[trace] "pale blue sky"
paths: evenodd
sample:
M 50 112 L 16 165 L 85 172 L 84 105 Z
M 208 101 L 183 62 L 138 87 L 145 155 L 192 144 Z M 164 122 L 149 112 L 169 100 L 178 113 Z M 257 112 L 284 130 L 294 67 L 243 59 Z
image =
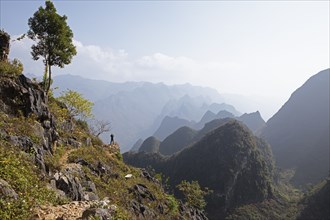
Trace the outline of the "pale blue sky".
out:
M 329 1 L 162 1 L 54 1 L 59 14 L 67 15 L 69 24 L 74 33 L 74 38 L 78 47 L 78 54 L 70 65 L 63 69 L 56 70 L 55 74 L 78 74 L 86 77 L 116 81 L 145 81 L 173 83 L 189 82 L 196 85 L 212 86 L 222 93 L 235 93 L 247 95 L 261 95 L 277 100 L 283 104 L 294 90 L 300 86 L 311 76 L 324 69 L 329 67 Z M 44 1 L 1 1 L 1 27 L 12 35 L 18 35 L 28 31 L 27 21 L 40 6 L 44 6 Z M 24 63 L 26 71 L 41 74 L 44 69 L 31 62 L 27 40 L 23 43 L 13 43 L 11 56 L 20 58 Z

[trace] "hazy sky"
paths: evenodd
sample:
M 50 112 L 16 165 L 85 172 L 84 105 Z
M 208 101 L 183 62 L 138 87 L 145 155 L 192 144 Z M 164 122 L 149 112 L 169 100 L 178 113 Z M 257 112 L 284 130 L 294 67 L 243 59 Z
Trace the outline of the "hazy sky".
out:
M 221 93 L 234 93 L 248 95 L 261 95 L 275 100 L 286 101 L 292 92 L 300 86 L 311 76 L 324 69 L 329 67 L 329 1 L 172 1 L 54 1 L 59 14 L 68 16 L 68 23 L 74 33 L 74 38 L 78 53 L 71 64 L 63 69 L 55 69 L 54 74 L 77 74 L 88 78 L 101 79 L 119 82 L 124 81 L 144 81 L 174 83 L 187 83 L 214 87 Z M 44 1 L 1 1 L 1 27 L 12 36 L 17 36 L 28 31 L 27 21 L 40 6 L 44 6 Z M 20 42 L 12 42 L 11 56 L 21 59 L 27 72 L 39 75 L 43 72 L 42 64 L 31 60 L 30 51 L 31 42 L 26 39 Z

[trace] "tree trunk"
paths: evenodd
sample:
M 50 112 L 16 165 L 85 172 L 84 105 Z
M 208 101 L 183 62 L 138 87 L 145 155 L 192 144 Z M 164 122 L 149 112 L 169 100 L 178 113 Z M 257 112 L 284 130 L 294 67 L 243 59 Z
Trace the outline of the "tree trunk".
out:
M 45 66 L 45 70 L 43 78 L 43 88 L 45 92 L 47 90 L 47 86 L 48 74 L 48 60 L 46 60 Z
M 49 72 L 48 83 L 46 92 L 47 96 L 50 88 L 51 82 L 51 66 L 49 60 L 48 62 Z

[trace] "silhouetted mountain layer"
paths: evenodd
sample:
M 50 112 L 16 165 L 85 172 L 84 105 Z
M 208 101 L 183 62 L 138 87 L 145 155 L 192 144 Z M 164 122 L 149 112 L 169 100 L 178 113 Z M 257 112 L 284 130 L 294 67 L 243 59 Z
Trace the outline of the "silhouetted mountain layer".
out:
M 229 118 L 224 118 L 226 119 L 216 119 L 210 122 L 206 123 L 204 127 L 198 131 L 194 129 L 187 126 L 184 126 L 178 129 L 171 134 L 162 141 L 159 148 L 159 152 L 163 155 L 171 155 L 176 153 L 198 141 L 207 133 L 231 120 L 233 120 Z
M 144 141 L 142 141 L 144 140 L 140 138 L 140 139 L 136 141 L 136 142 L 132 147 L 130 150 L 132 152 L 137 152 L 141 146 Z
M 199 122 L 190 121 L 183 118 L 166 116 L 161 123 L 159 127 L 153 136 L 154 136 L 161 140 L 165 139 L 168 136 L 175 132 L 178 128 L 186 126 L 193 128 L 198 130 L 203 128 L 205 124 L 211 121 L 216 119 L 231 118 L 235 118 L 240 121 L 247 125 L 253 132 L 257 132 L 261 130 L 265 126 L 265 122 L 260 115 L 259 111 L 252 113 L 244 114 L 239 117 L 235 117 L 233 113 L 229 112 L 226 110 L 221 110 L 216 114 L 211 111 L 212 110 L 207 110 L 205 114 L 204 114 Z
M 292 94 L 290 98 L 282 107 L 267 123 L 267 127 L 263 129 L 262 136 L 270 143 L 278 166 L 285 168 L 292 168 L 296 169 L 296 173 L 292 180 L 296 184 L 316 183 L 327 176 L 329 171 L 329 80 L 329 68 L 313 76 L 303 85 Z
M 203 128 L 205 124 L 215 119 L 229 118 L 233 118 L 235 117 L 234 114 L 228 111 L 224 110 L 221 110 L 216 114 L 211 111 L 207 111 L 203 116 L 199 122 L 193 126 L 194 128 L 199 129 Z
M 161 124 L 154 134 L 153 136 L 157 137 L 158 139 L 163 140 L 170 134 L 179 128 L 183 126 L 190 126 L 194 123 L 185 119 L 182 119 L 176 116 L 175 117 L 165 116 L 166 117 L 162 120 Z
M 178 129 L 172 134 L 166 138 L 161 143 L 159 148 L 159 152 L 164 155 L 171 155 L 179 151 L 190 144 L 191 144 L 198 132 L 195 130 L 186 126 L 185 126 Z
M 222 106 L 232 107 L 225 104 L 212 104 L 213 102 L 222 102 L 222 98 L 216 90 L 210 88 L 194 86 L 188 84 L 168 86 L 162 83 L 133 82 L 121 83 L 113 83 L 105 81 L 85 79 L 78 76 L 67 75 L 65 76 L 59 76 L 54 78 L 54 86 L 60 88 L 54 91 L 57 97 L 63 90 L 72 89 L 79 92 L 85 97 L 94 102 L 93 113 L 97 119 L 111 122 L 112 132 L 115 136 L 115 140 L 121 144 L 121 150 L 126 151 L 140 138 L 145 138 L 153 134 L 155 130 L 159 127 L 160 123 L 166 115 L 182 117 L 188 120 L 193 120 L 197 117 L 200 118 L 204 112 L 210 109 L 216 109 Z M 109 142 L 109 134 L 102 134 L 101 137 L 105 142 Z
M 239 122 L 231 119 L 230 121 L 206 134 L 203 138 L 191 146 L 170 157 L 164 157 L 158 154 L 148 154 L 140 152 L 135 154 L 131 153 L 126 153 L 123 155 L 126 162 L 137 167 L 145 167 L 150 166 L 169 177 L 170 183 L 173 189 L 179 183 L 183 180 L 198 180 L 203 187 L 208 187 L 215 192 L 207 199 L 208 203 L 206 209 L 208 214 L 211 219 L 220 219 L 224 217 L 227 211 L 235 207 L 245 204 L 261 201 L 272 195 L 272 191 L 271 182 L 273 169 L 270 149 L 267 144 L 253 135 L 251 131 Z
M 251 113 L 246 113 L 237 118 L 237 120 L 241 121 L 249 127 L 254 133 L 258 133 L 266 124 L 266 123 L 262 118 L 259 111 Z
M 231 119 L 225 116 L 235 116 L 231 113 L 222 109 L 217 115 L 210 111 L 207 111 L 202 118 L 200 122 L 196 123 L 175 117 L 165 117 L 161 125 L 157 131 L 162 131 L 162 134 L 165 134 L 171 131 L 177 127 L 182 126 L 169 135 L 161 142 L 160 147 L 160 153 L 164 155 L 171 155 L 181 150 L 202 138 L 209 131 L 218 127 L 222 124 Z M 259 131 L 265 124 L 264 120 L 261 117 L 260 113 L 257 110 L 257 112 L 246 114 L 246 113 L 241 116 L 236 118 L 237 120 L 241 121 L 249 127 L 253 131 Z M 199 128 L 202 123 L 205 123 L 202 129 Z M 195 129 L 197 128 L 201 129 L 197 132 Z M 190 124 L 191 128 L 188 128 Z
M 143 142 L 138 151 L 141 152 L 154 153 L 159 152 L 160 141 L 156 138 L 152 136 L 148 138 Z

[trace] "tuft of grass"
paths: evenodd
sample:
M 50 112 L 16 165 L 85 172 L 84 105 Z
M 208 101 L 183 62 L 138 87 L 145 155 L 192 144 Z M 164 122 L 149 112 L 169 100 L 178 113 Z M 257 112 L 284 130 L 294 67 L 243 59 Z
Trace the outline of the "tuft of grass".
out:
M 61 159 L 64 155 L 69 149 L 68 147 L 62 146 L 58 146 L 56 149 L 56 150 L 53 155 L 49 154 L 46 154 L 44 157 L 45 164 L 49 169 L 50 170 L 54 171 L 55 170 L 59 171 L 61 169 L 62 163 L 64 163 L 67 161 L 61 161 Z

